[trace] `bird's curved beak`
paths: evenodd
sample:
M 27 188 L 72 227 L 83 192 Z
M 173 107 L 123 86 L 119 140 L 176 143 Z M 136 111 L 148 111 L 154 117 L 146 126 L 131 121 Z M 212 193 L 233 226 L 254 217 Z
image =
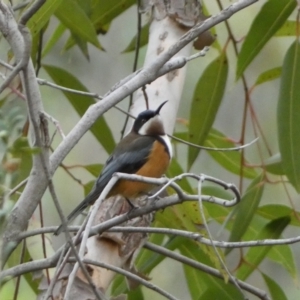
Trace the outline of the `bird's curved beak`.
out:
M 159 114 L 161 109 L 164 105 L 164 104 L 168 102 L 168 100 L 165 101 L 161 104 L 159 106 L 156 110 L 155 113 L 156 115 Z

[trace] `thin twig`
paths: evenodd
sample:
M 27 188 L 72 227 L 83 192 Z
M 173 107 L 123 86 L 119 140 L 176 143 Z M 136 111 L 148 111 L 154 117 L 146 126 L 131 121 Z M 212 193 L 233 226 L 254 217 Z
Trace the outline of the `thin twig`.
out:
M 20 275 L 18 276 L 17 277 L 17 281 L 16 281 L 14 293 L 13 300 L 16 300 L 18 297 L 18 295 L 20 287 L 21 275 Z M 26 248 L 26 241 L 23 241 L 22 245 L 22 249 L 21 251 L 19 264 L 22 264 L 24 261 L 25 252 Z
M 59 257 L 57 264 L 60 267 L 56 267 L 54 275 L 51 279 L 50 283 L 48 286 L 48 288 L 44 297 L 44 299 L 49 299 L 47 298 L 52 297 L 53 299 L 52 293 L 53 289 L 60 274 L 64 266 L 64 264 L 62 263 L 66 256 L 67 258 L 68 256 L 68 255 L 72 250 L 70 247 L 66 255 L 65 255 L 66 249 L 65 250 L 65 251 L 62 251 Z M 67 244 L 64 247 L 67 248 Z
M 12 189 L 11 189 L 7 195 L 7 197 L 9 197 L 13 195 L 15 193 L 22 187 L 27 183 L 28 179 L 27 177 L 26 179 L 25 179 L 19 183 Z
M 44 30 L 42 29 L 39 33 L 39 39 L 37 55 L 36 60 L 36 75 L 37 77 L 41 68 L 42 51 L 43 45 L 43 40 Z
M 60 125 L 59 121 L 58 121 L 53 117 L 47 113 L 45 112 L 40 113 L 42 114 L 54 124 L 57 130 L 60 134 L 63 139 L 65 138 L 65 135 Z M 51 146 L 51 143 L 50 144 Z
M 187 141 L 171 135 L 168 135 L 168 136 L 177 141 L 182 143 L 183 144 L 196 148 L 211 151 L 238 151 L 245 148 L 250 146 L 255 143 L 256 143 L 259 138 L 257 138 L 250 142 L 241 146 L 225 148 L 214 148 L 203 146 L 198 145 L 191 143 Z
M 21 17 L 19 23 L 19 24 L 26 25 L 26 24 L 29 20 L 41 7 L 46 1 L 47 0 L 37 0 L 33 5 L 28 8 Z
M 201 175 L 199 180 L 198 183 L 198 196 L 199 198 L 198 202 L 199 206 L 199 210 L 201 215 L 202 222 L 210 240 L 214 251 L 221 265 L 224 269 L 228 275 L 232 282 L 240 292 L 245 300 L 247 300 L 246 296 L 243 292 L 236 279 L 231 273 L 227 267 L 225 263 L 221 257 L 213 242 L 213 239 L 207 223 L 206 218 L 204 212 L 202 200 L 202 184 L 205 180 L 205 176 Z
M 43 209 L 43 206 L 41 201 L 38 206 L 40 218 L 40 226 L 43 227 L 44 227 Z M 47 258 L 46 246 L 45 241 L 45 234 L 41 234 L 42 244 L 42 249 L 44 258 Z M 49 269 L 46 269 L 46 276 L 47 282 L 49 285 L 50 281 Z
M 203 236 L 204 235 L 198 233 L 182 230 L 169 228 L 165 228 L 129 227 L 131 226 L 121 227 L 113 225 L 114 226 L 109 228 L 105 231 L 112 232 L 131 232 L 154 233 L 172 235 L 184 237 L 198 242 L 209 246 L 213 245 L 218 248 L 239 248 L 267 246 L 286 245 L 298 243 L 300 242 L 300 236 L 290 238 L 278 239 L 270 239 L 249 241 L 233 242 L 229 242 L 214 240 L 211 241 Z M 35 235 L 39 235 L 43 233 L 54 233 L 58 226 L 50 226 L 21 233 L 19 237 L 20 241 L 24 239 Z M 90 232 L 90 236 L 98 235 L 103 232 L 101 227 L 99 231 L 99 224 L 91 228 Z M 78 232 L 81 226 L 69 226 L 68 228 L 70 232 Z M 116 224 L 120 224 L 124 221 L 120 221 Z
M 187 58 L 187 61 L 190 61 L 196 59 L 200 57 L 204 57 L 210 49 L 208 46 L 205 46 L 202 50 L 194 54 Z
M 140 0 L 138 0 L 137 7 L 137 35 L 135 49 L 135 54 L 133 66 L 133 71 L 134 73 L 137 69 L 137 66 L 139 54 L 140 47 L 141 29 L 141 14 L 139 10 L 140 6 Z M 128 122 L 129 118 L 129 115 L 127 115 L 125 120 L 124 125 L 121 131 L 121 139 L 123 138 Z M 130 94 L 128 109 L 128 112 L 132 104 L 133 100 L 133 93 Z

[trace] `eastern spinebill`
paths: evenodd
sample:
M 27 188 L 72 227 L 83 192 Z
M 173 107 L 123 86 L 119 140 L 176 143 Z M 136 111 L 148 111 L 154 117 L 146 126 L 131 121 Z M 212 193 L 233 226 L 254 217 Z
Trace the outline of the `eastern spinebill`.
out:
M 162 107 L 168 101 L 164 101 L 156 110 L 145 110 L 138 115 L 129 134 L 124 137 L 116 147 L 107 160 L 103 169 L 90 192 L 80 204 L 71 212 L 67 218 L 67 224 L 80 214 L 83 210 L 96 201 L 114 173 L 118 172 L 130 174 L 135 174 L 148 177 L 157 178 L 161 177 L 166 171 L 172 156 L 172 149 L 170 141 L 164 130 L 162 119 L 159 113 Z M 119 180 L 108 194 L 107 198 L 116 195 L 121 195 L 127 199 L 132 200 L 141 195 L 148 193 L 153 187 L 153 185 L 135 181 L 123 180 Z M 57 235 L 61 233 L 64 227 L 61 224 L 54 234 Z

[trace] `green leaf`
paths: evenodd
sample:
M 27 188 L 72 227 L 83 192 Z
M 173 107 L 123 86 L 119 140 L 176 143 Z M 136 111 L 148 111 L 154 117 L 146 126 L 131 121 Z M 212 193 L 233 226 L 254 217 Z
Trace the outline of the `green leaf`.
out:
M 282 68 L 283 67 L 277 67 L 268 70 L 260 74 L 257 79 L 254 85 L 255 86 L 257 86 L 266 82 L 274 80 L 280 77 L 281 76 Z
M 279 285 L 270 277 L 263 273 L 262 274 L 262 275 L 266 284 L 268 287 L 270 293 L 273 300 L 288 300 L 288 299 Z
M 203 144 L 212 126 L 219 108 L 222 99 L 226 84 L 228 73 L 228 62 L 225 53 L 223 53 L 212 62 L 208 66 L 203 73 L 198 82 L 194 94 L 190 113 L 189 138 L 189 142 L 199 145 Z M 190 146 L 188 154 L 188 168 L 192 168 L 191 167 L 198 155 L 200 150 Z
M 84 190 L 84 192 L 85 198 L 88 194 L 92 189 L 95 183 L 95 180 L 91 180 L 93 181 L 90 181 L 83 186 Z
M 57 42 L 61 37 L 65 31 L 66 29 L 66 27 L 61 23 L 59 23 L 59 24 L 51 36 L 47 41 L 44 47 L 43 46 L 42 57 L 45 57 Z
M 88 61 L 89 59 L 88 43 L 84 39 L 80 38 L 81 37 L 73 33 L 71 35 L 64 46 L 62 52 L 66 51 L 72 47 L 76 44 L 79 48 Z M 101 50 L 104 50 L 102 49 L 104 48 L 100 47 Z
M 243 260 L 238 270 L 236 275 L 239 279 L 244 280 L 258 267 L 260 263 L 265 257 L 270 250 L 272 246 L 262 246 L 260 247 L 251 247 L 248 251 Z M 255 240 L 274 239 L 279 238 L 286 227 L 290 221 L 290 217 L 284 217 L 282 218 L 276 219 L 267 224 L 265 227 L 261 228 L 261 230 L 256 237 Z M 279 245 L 275 247 L 280 247 Z
M 184 171 L 182 167 L 179 164 L 177 160 L 173 158 L 167 172 L 167 176 L 171 178 L 172 178 L 180 174 L 184 173 Z M 179 181 L 176 182 L 184 191 L 191 194 L 194 192 L 187 178 L 184 178 Z
M 229 171 L 240 176 L 241 172 L 241 151 L 223 151 L 207 151 L 219 164 Z M 205 141 L 204 145 L 213 148 L 231 148 L 237 146 L 230 141 L 228 137 L 227 137 L 217 130 L 212 128 L 206 140 Z M 247 178 L 254 179 L 257 175 L 256 171 L 252 168 L 248 167 L 243 167 L 243 175 Z
M 157 212 L 155 217 L 158 222 L 160 222 L 162 227 L 172 228 L 177 229 L 187 230 L 195 232 L 195 231 L 199 231 L 197 225 L 200 226 L 202 225 L 202 221 L 197 202 L 185 202 L 171 207 L 167 207 L 163 212 Z M 207 215 L 205 208 L 205 214 Z
M 297 34 L 297 23 L 298 22 L 294 21 L 287 20 L 280 29 L 276 32 L 275 36 L 278 37 L 292 36 L 296 36 Z
M 12 183 L 14 185 L 15 185 L 20 182 L 21 182 L 29 176 L 32 166 L 32 154 L 35 154 L 41 151 L 40 150 L 39 148 L 30 148 L 30 146 L 27 138 L 22 136 L 20 137 L 14 141 L 13 145 L 9 148 L 9 152 L 14 156 L 12 157 L 19 159 L 20 163 L 18 167 L 18 170 L 17 175 Z M 14 195 L 13 198 L 16 199 L 16 195 Z
M 93 165 L 88 165 L 84 166 L 85 169 L 90 172 L 93 176 L 98 177 L 103 167 L 103 165 L 101 164 L 91 164 Z
M 43 65 L 44 68 L 56 84 L 61 85 L 65 87 L 77 90 L 88 92 L 85 86 L 75 77 L 71 74 L 65 70 L 54 66 L 47 65 Z M 99 117 L 90 130 L 93 134 L 100 143 L 109 154 L 114 150 L 115 144 L 111 131 L 106 122 L 104 117 Z M 94 104 L 94 100 L 90 97 L 67 92 L 64 91 L 63 93 L 81 117 L 84 114 L 90 105 Z
M 37 54 L 39 50 L 40 38 L 40 34 L 37 35 L 33 36 L 32 35 L 31 46 L 31 56 L 32 62 L 34 66 L 35 67 L 36 67 L 37 55 Z
M 299 87 L 300 77 L 300 43 L 296 40 L 288 50 L 284 60 L 283 67 L 277 111 L 278 134 L 280 153 L 281 151 L 282 164 L 284 171 L 290 182 L 299 193 L 300 191 L 300 161 L 299 157 L 300 149 L 299 119 L 300 113 L 300 91 Z
M 126 300 L 135 300 L 139 299 L 140 300 L 144 300 L 143 290 L 142 290 L 141 286 L 137 286 L 139 287 L 133 289 L 128 292 Z
M 260 11 L 255 18 L 248 33 L 247 34 L 238 57 L 236 76 L 236 80 L 241 76 L 247 67 L 252 61 L 260 52 L 260 51 L 269 40 L 285 22 L 296 6 L 296 1 L 292 0 L 270 0 L 264 4 Z
M 300 226 L 299 220 L 300 214 L 300 212 L 294 210 L 287 206 L 278 204 L 267 204 L 269 205 L 265 205 L 258 208 L 257 213 L 258 214 L 263 217 L 269 220 L 271 220 L 285 216 L 289 216 L 291 219 L 290 225 L 296 226 Z
M 135 4 L 136 4 L 136 0 L 109 0 L 111 1 L 103 0 L 98 0 L 93 7 L 91 17 L 91 19 L 97 32 L 105 33 L 107 30 L 107 25 L 116 17 L 122 13 L 131 6 Z
M 64 0 L 58 8 L 55 13 L 56 17 L 69 29 L 70 29 L 72 33 L 79 36 L 83 40 L 89 42 L 100 49 L 101 47 L 98 40 L 96 31 L 91 21 L 82 8 L 78 4 L 75 0 Z
M 148 42 L 149 33 L 150 23 L 148 23 L 142 27 L 140 34 L 140 41 L 139 46 L 140 48 L 147 44 Z M 121 52 L 124 53 L 133 51 L 136 49 L 137 35 L 131 40 L 131 41 L 127 47 Z
M 235 211 L 236 214 L 230 236 L 229 241 L 239 241 L 247 230 L 260 202 L 263 193 L 264 187 L 263 180 L 264 178 L 262 174 L 255 178 L 252 182 L 247 189 L 240 202 L 236 208 Z M 232 249 L 226 249 L 225 254 L 229 253 Z
M 295 261 L 293 253 L 290 246 L 288 245 L 279 245 L 281 246 L 272 247 L 267 256 L 270 259 L 274 262 L 280 265 L 288 271 L 291 276 L 296 281 L 298 277 L 297 272 L 297 265 Z
M 277 175 L 284 175 L 285 173 L 283 169 L 282 164 L 281 157 L 279 153 L 278 153 L 270 157 L 264 161 L 264 166 L 267 172 Z
M 289 245 L 281 245 L 277 246 L 271 247 L 271 250 L 268 252 L 267 257 L 283 267 L 288 271 L 291 276 L 295 279 L 297 278 L 297 274 L 296 265 L 294 259 L 293 254 Z M 255 214 L 252 221 L 247 230 L 244 236 L 244 240 L 255 240 L 261 231 L 267 224 L 266 219 L 262 217 L 258 214 Z M 228 225 L 227 228 L 231 228 Z M 227 224 L 230 225 L 230 222 Z
M 46 1 L 42 6 L 29 20 L 27 24 L 27 26 L 30 30 L 33 37 L 34 36 L 40 32 L 40 31 L 49 20 L 50 18 L 57 9 L 59 6 L 63 1 L 61 0 L 53 0 L 51 1 Z
M 224 279 L 220 279 L 209 275 L 199 270 L 184 264 L 184 269 L 186 277 L 186 281 L 188 285 L 191 295 L 191 299 L 215 299 L 213 298 L 198 298 L 201 297 L 210 291 L 214 291 L 214 293 L 218 293 L 218 295 L 222 295 L 221 300 L 235 300 L 244 299 L 240 293 L 233 285 L 225 283 Z M 207 255 L 199 248 L 195 242 L 188 240 L 184 239 L 179 247 L 180 253 L 198 262 L 200 262 L 210 266 L 212 266 L 212 263 Z

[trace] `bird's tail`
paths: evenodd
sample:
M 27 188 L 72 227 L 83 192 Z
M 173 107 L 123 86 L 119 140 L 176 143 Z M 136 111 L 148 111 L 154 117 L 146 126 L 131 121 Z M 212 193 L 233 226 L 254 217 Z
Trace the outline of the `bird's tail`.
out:
M 89 203 L 90 202 L 84 201 L 82 201 L 68 216 L 66 221 L 66 225 L 67 225 L 79 215 L 84 209 L 88 207 Z M 54 235 L 59 235 L 64 229 L 64 228 L 63 224 L 61 224 L 54 233 Z

